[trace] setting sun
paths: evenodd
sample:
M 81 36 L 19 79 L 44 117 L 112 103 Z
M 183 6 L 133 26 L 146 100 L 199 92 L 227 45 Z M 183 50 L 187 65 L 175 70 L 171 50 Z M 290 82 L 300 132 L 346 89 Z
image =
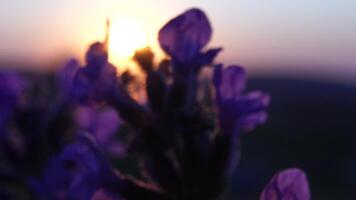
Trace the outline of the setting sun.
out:
M 132 56 L 136 50 L 145 47 L 147 44 L 147 38 L 146 33 L 143 27 L 139 22 L 132 20 L 126 19 L 121 20 L 113 21 L 110 28 L 110 39 L 109 43 L 110 55 L 114 60 L 119 59 L 126 59 Z

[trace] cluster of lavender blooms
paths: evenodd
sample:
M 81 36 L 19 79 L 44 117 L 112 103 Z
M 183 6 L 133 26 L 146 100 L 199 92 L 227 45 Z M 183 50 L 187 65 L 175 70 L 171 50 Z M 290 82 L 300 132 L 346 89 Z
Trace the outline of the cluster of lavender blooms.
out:
M 238 162 L 240 154 L 240 136 L 266 121 L 269 95 L 261 91 L 246 92 L 246 73 L 244 68 L 234 65 L 225 67 L 213 61 L 222 48 L 203 50 L 211 38 L 212 28 L 205 13 L 198 9 L 190 9 L 167 23 L 159 32 L 159 43 L 170 58 L 161 62 L 159 66 L 154 65 L 152 52 L 147 48 L 136 53 L 134 58 L 145 74 L 147 103 L 141 104 L 135 101 L 128 87 L 135 79 L 127 73 L 117 74 L 116 68 L 108 62 L 107 41 L 92 44 L 87 52 L 85 66 L 80 66 L 78 61 L 72 60 L 56 74 L 55 81 L 46 80 L 32 83 L 17 73 L 0 73 L 0 137 L 1 149 L 0 179 L 1 177 L 0 199 L 26 199 L 59 200 L 141 200 L 218 199 L 226 187 Z M 261 193 L 260 200 L 310 200 L 308 182 L 303 171 L 292 168 L 277 173 Z M 210 104 L 197 98 L 198 91 L 202 83 L 198 77 L 204 67 L 213 69 L 213 76 L 207 84 L 208 91 L 206 95 L 213 100 Z M 111 160 L 125 160 L 129 155 L 133 156 L 140 173 L 134 176 L 122 173 Z M 16 187 L 22 187 L 22 196 L 14 193 Z M 45 87 L 54 88 L 56 92 L 45 92 Z

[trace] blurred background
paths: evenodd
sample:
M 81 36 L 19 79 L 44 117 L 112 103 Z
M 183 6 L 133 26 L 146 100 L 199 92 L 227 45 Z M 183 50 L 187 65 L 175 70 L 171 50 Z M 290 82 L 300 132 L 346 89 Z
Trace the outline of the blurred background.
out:
M 258 199 L 259 192 L 276 171 L 289 167 L 301 167 L 309 176 L 313 199 L 355 199 L 356 175 L 356 79 L 356 11 L 356 0 L 302 0 L 296 1 L 274 0 L 267 1 L 251 0 L 182 0 L 178 1 L 156 0 L 133 0 L 129 1 L 117 0 L 66 0 L 58 1 L 36 0 L 2 0 L 0 4 L 0 67 L 4 69 L 19 69 L 30 72 L 45 73 L 52 71 L 64 64 L 70 57 L 84 59 L 84 53 L 90 44 L 105 37 L 105 22 L 107 18 L 111 20 L 109 53 L 111 62 L 117 66 L 119 72 L 127 69 L 136 70 L 131 58 L 135 50 L 147 46 L 153 47 L 157 61 L 165 56 L 157 45 L 157 31 L 171 18 L 191 7 L 198 7 L 206 11 L 211 21 L 214 31 L 210 47 L 223 47 L 224 51 L 218 58 L 218 62 L 228 64 L 238 64 L 247 68 L 250 77 L 249 84 L 250 89 L 258 88 L 270 92 L 272 97 L 269 122 L 252 133 L 243 136 L 242 157 L 229 190 L 226 195 L 226 199 Z

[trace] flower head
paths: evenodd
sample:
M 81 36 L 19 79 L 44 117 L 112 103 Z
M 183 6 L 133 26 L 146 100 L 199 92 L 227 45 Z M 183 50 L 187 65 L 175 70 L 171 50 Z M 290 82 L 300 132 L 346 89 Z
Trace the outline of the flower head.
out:
M 210 64 L 217 54 L 221 49 L 220 48 L 208 50 L 207 52 L 203 53 L 201 51 L 206 45 L 209 41 L 211 37 L 212 33 L 212 28 L 208 19 L 204 12 L 198 9 L 193 8 L 187 11 L 168 22 L 159 32 L 159 41 L 160 45 L 165 52 L 170 55 L 172 59 L 175 64 L 175 69 L 184 71 L 189 70 L 184 68 L 197 68 L 203 65 Z
M 91 199 L 94 193 L 99 189 L 103 179 L 107 176 L 107 172 L 111 173 L 110 168 L 103 157 L 100 156 L 97 151 L 89 136 L 81 135 L 76 143 L 71 144 L 65 147 L 62 152 L 51 160 L 45 169 L 42 178 L 38 180 L 34 179 L 30 179 L 29 183 L 35 190 L 38 196 L 45 199 L 53 199 L 57 200 L 74 199 L 82 200 Z
M 191 9 L 187 11 L 168 22 L 159 32 L 159 41 L 162 48 L 167 54 L 171 55 L 173 59 L 176 59 L 181 62 L 191 61 L 208 42 L 211 38 L 212 30 L 210 23 L 207 17 L 204 12 L 198 9 Z

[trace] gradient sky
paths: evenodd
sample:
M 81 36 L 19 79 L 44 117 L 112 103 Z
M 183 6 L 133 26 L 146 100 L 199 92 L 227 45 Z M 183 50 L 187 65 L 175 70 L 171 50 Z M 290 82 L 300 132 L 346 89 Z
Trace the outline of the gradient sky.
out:
M 5 60 L 17 59 L 35 63 L 48 62 L 60 56 L 70 55 L 81 56 L 90 43 L 104 38 L 105 18 L 133 18 L 143 24 L 152 43 L 156 40 L 156 34 L 159 29 L 166 21 L 190 7 L 198 7 L 204 9 L 208 15 L 214 28 L 213 39 L 209 46 L 224 46 L 224 52 L 219 56 L 219 60 L 231 64 L 235 63 L 244 65 L 254 73 L 299 73 L 306 76 L 310 75 L 321 74 L 325 77 L 344 79 L 353 79 L 356 75 L 356 0 L 300 0 L 296 1 L 276 0 L 265 1 L 261 0 L 178 0 L 174 1 L 162 0 L 66 0 L 57 1 L 41 0 L 1 0 L 0 7 L 0 59 Z

